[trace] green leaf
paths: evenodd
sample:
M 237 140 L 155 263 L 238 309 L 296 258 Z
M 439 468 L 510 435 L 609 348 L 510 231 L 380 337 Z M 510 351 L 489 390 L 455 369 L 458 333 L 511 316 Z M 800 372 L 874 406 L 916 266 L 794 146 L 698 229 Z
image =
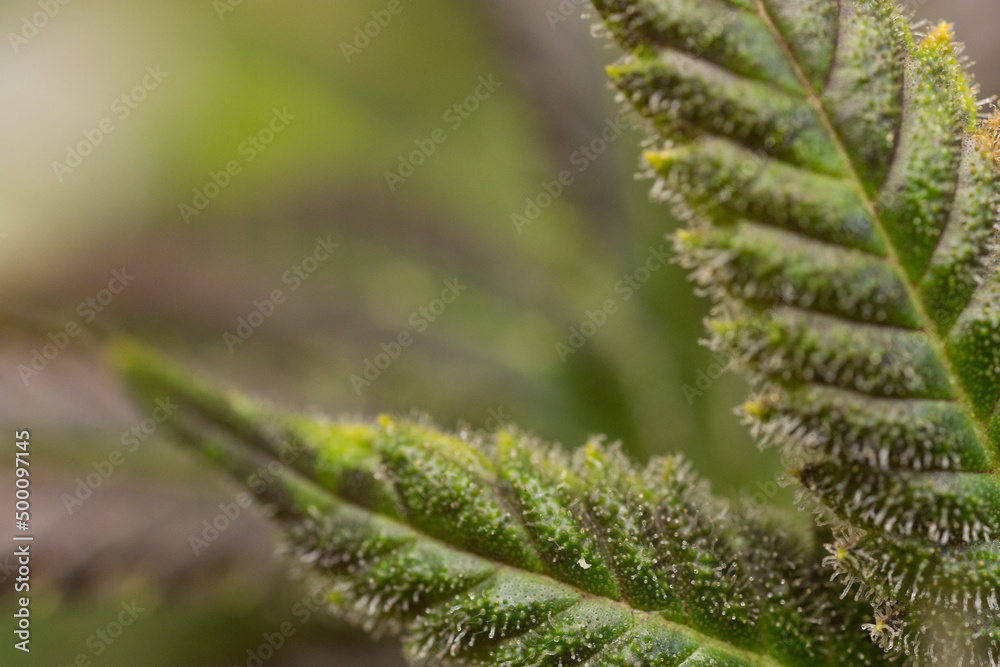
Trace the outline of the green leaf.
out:
M 446 434 L 425 423 L 382 417 L 376 422 L 340 422 L 283 413 L 213 387 L 131 343 L 120 342 L 112 353 L 138 395 L 151 404 L 163 397 L 178 405 L 169 425 L 182 440 L 244 484 L 284 527 L 291 547 L 325 588 L 336 611 L 373 631 L 400 633 L 409 659 L 416 665 L 639 667 L 790 667 L 888 664 L 884 655 L 861 631 L 862 624 L 874 621 L 865 605 L 839 598 L 840 585 L 829 580 L 814 542 L 793 537 L 758 511 L 732 511 L 711 498 L 683 461 L 672 456 L 655 460 L 642 470 L 631 465 L 617 449 L 594 440 L 573 455 L 511 430 L 493 434 Z
M 997 476 L 1000 459 L 1000 283 L 992 242 L 1000 195 L 997 161 L 997 119 L 979 124 L 973 94 L 947 24 L 916 37 L 889 0 L 596 0 L 595 5 L 627 56 L 608 71 L 624 97 L 644 115 L 663 146 L 647 155 L 657 181 L 653 192 L 691 225 L 676 237 L 682 263 L 719 305 L 710 324 L 714 346 L 747 372 L 759 392 L 742 410 L 763 443 L 783 445 L 792 475 L 838 520 L 841 535 L 828 562 L 882 611 L 870 632 L 884 646 L 934 664 L 993 665 L 1000 663 L 1000 487 Z

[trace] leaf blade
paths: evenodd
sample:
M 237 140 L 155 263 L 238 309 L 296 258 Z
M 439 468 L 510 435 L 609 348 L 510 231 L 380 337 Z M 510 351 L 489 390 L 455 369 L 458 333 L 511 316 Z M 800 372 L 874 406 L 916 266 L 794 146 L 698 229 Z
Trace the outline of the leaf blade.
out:
M 727 8 L 741 29 L 703 43 L 678 46 L 663 38 L 664 26 L 684 15 L 683 2 L 597 2 L 597 7 L 627 53 L 624 64 L 611 69 L 612 78 L 667 145 L 647 155 L 660 180 L 653 190 L 694 227 L 677 238 L 682 262 L 718 301 L 713 344 L 747 370 L 760 393 L 743 410 L 757 432 L 786 446 L 795 477 L 847 524 L 845 544 L 853 545 L 855 530 L 872 533 L 864 555 L 876 560 L 921 533 L 907 553 L 938 553 L 928 563 L 940 576 L 912 572 L 918 560 L 890 560 L 886 570 L 912 571 L 886 586 L 879 568 L 854 568 L 846 558 L 832 559 L 835 566 L 863 584 L 861 593 L 890 608 L 891 623 L 873 624 L 884 644 L 942 658 L 938 637 L 957 653 L 949 659 L 1000 659 L 995 637 L 996 612 L 983 604 L 980 618 L 964 615 L 964 603 L 941 592 L 962 590 L 961 600 L 987 600 L 998 582 L 965 555 L 941 556 L 941 546 L 991 555 L 996 517 L 1000 376 L 1000 290 L 989 242 L 998 209 L 1000 186 L 995 160 L 975 131 L 975 103 L 948 26 L 938 26 L 917 44 L 891 1 L 753 0 Z M 783 97 L 799 98 L 814 111 L 829 143 L 811 139 L 796 150 L 764 120 L 780 118 L 778 102 L 758 99 L 758 83 L 730 64 L 731 76 L 744 79 L 716 89 L 692 84 L 701 75 L 695 66 L 678 75 L 636 76 L 660 68 L 664 49 L 686 48 L 685 58 L 726 65 L 716 46 L 740 40 L 750 12 L 757 17 L 799 84 L 784 87 Z M 719 99 L 726 106 L 721 127 L 697 116 Z M 941 601 L 956 628 L 942 630 L 939 611 L 924 603 Z M 838 398 L 819 411 L 803 399 L 817 396 Z M 767 39 L 758 35 L 743 42 L 748 52 Z M 944 583 L 960 571 L 971 585 Z M 925 601 L 902 612 L 904 601 Z
M 245 484 L 285 527 L 296 553 L 325 581 L 342 614 L 366 627 L 400 633 L 413 664 L 502 666 L 599 664 L 654 665 L 730 664 L 741 667 L 796 667 L 810 665 L 883 664 L 880 653 L 856 635 L 850 662 L 832 646 L 842 647 L 842 637 L 814 624 L 821 614 L 855 629 L 865 613 L 857 603 L 840 601 L 818 564 L 800 544 L 754 520 L 745 526 L 718 513 L 686 466 L 672 457 L 636 471 L 616 449 L 594 442 L 571 457 L 512 432 L 501 433 L 494 444 L 441 433 L 425 424 L 382 418 L 377 424 L 335 423 L 276 412 L 192 378 L 140 348 L 124 344 L 115 354 L 136 392 L 150 402 L 165 393 L 180 406 L 170 425 L 182 440 Z M 519 548 L 512 549 L 495 521 L 494 496 L 508 501 L 509 521 L 521 527 Z M 419 516 L 427 511 L 468 527 L 480 540 Z M 474 516 L 463 515 L 467 502 L 452 493 L 458 487 L 473 495 Z M 470 486 L 469 474 L 490 481 L 489 489 Z M 789 580 L 812 588 L 805 597 L 789 587 Z M 561 539 L 576 530 L 591 531 L 574 542 Z M 670 604 L 661 609 L 656 591 L 667 590 Z M 609 588 L 631 577 L 644 585 Z M 530 477 L 519 502 L 513 487 Z M 645 586 L 657 578 L 669 583 L 666 589 Z M 529 548 L 545 559 L 522 560 Z M 449 466 L 461 460 L 465 477 Z M 556 550 L 538 549 L 553 539 Z M 359 484 L 375 487 L 373 492 L 360 492 Z M 446 512 L 443 503 L 454 503 L 455 512 Z M 776 565 L 771 553 L 785 556 Z

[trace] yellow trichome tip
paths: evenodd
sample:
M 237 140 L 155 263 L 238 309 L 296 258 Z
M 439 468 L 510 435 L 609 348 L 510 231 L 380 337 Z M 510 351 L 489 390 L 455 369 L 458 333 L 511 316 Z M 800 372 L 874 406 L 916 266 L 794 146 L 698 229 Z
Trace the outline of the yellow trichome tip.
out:
M 1000 165 L 1000 105 L 994 104 L 991 114 L 984 120 L 980 124 L 976 132 L 976 136 L 981 146 L 993 159 L 995 164 Z
M 951 50 L 953 46 L 954 33 L 952 24 L 942 21 L 929 33 L 925 37 L 920 44 L 921 48 L 941 48 Z

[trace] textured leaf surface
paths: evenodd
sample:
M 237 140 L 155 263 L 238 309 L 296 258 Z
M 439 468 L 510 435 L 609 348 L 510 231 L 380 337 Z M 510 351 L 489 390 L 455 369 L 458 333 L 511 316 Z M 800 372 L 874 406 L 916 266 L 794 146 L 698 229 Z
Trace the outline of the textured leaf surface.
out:
M 328 590 L 335 610 L 370 629 L 401 634 L 410 660 L 418 665 L 689 667 L 803 667 L 817 665 L 884 665 L 886 656 L 864 635 L 865 605 L 839 598 L 840 585 L 829 581 L 819 549 L 786 535 L 755 512 L 733 514 L 713 500 L 680 459 L 662 457 L 640 471 L 611 446 L 593 441 L 572 455 L 511 431 L 489 436 L 445 434 L 423 423 L 381 418 L 378 423 L 339 423 L 276 412 L 199 381 L 128 343 L 116 349 L 116 358 L 139 395 L 151 402 L 165 395 L 180 406 L 170 424 L 179 437 L 247 486 L 285 528 L 291 547 Z
M 682 261 L 720 304 L 710 325 L 714 344 L 748 372 L 759 392 L 743 409 L 762 441 L 783 445 L 793 476 L 840 520 L 843 534 L 828 562 L 882 611 L 870 632 L 884 645 L 933 664 L 1000 665 L 997 589 L 1000 584 L 1000 490 L 996 469 L 1000 454 L 1000 281 L 992 245 L 1000 193 L 996 160 L 997 119 L 978 126 L 974 99 L 946 24 L 915 36 L 891 2 L 878 0 L 600 0 L 594 3 L 627 56 L 609 70 L 613 81 L 665 143 L 647 158 L 658 179 L 654 192 L 692 225 L 676 237 Z

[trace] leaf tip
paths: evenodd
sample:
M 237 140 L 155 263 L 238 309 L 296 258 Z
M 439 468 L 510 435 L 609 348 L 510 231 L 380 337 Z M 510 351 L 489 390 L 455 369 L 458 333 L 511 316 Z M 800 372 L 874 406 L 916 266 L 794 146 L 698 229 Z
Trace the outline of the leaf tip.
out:
M 986 119 L 982 121 L 976 133 L 976 137 L 981 148 L 990 155 L 994 162 L 994 165 L 1000 165 L 1000 105 L 994 104 L 992 112 Z
M 649 150 L 643 152 L 642 156 L 649 166 L 658 171 L 662 172 L 664 168 L 669 167 L 672 161 L 672 151 L 668 150 Z
M 763 418 L 767 412 L 767 408 L 763 401 L 759 400 L 751 400 L 744 403 L 741 408 L 743 413 L 748 416 L 759 419 Z
M 954 26 L 947 22 L 941 21 L 936 27 L 925 36 L 920 45 L 921 48 L 938 48 L 946 50 L 950 52 L 954 47 Z

